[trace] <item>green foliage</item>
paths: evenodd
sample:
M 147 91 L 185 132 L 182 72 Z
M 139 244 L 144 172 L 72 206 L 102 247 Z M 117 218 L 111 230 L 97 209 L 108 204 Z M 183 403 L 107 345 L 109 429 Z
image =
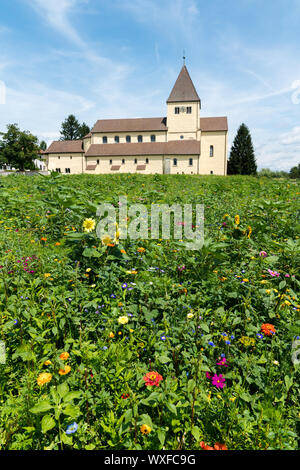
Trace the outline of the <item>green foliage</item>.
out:
M 88 127 L 86 123 L 82 123 L 81 125 L 74 115 L 69 115 L 62 124 L 60 134 L 61 132 L 61 139 L 59 140 L 76 140 L 81 139 L 85 136 L 90 132 L 90 128 Z
M 0 133 L 1 138 L 0 143 L 0 164 L 9 165 L 23 171 L 26 169 L 34 169 L 34 165 L 33 161 L 37 158 L 40 148 L 38 142 L 38 138 L 34 136 L 28 131 L 21 131 L 17 125 L 18 124 L 11 124 L 7 126 L 7 132 L 3 133 Z
M 215 178 L 179 175 L 170 176 L 112 175 L 95 176 L 81 175 L 68 177 L 54 174 L 48 177 L 12 175 L 1 180 L 0 207 L 0 340 L 5 343 L 6 364 L 0 364 L 0 450 L 69 450 L 134 449 L 199 450 L 204 443 L 213 447 L 218 441 L 231 450 L 299 449 L 299 365 L 291 359 L 297 352 L 296 338 L 300 336 L 299 274 L 300 258 L 299 222 L 296 209 L 299 201 L 299 184 L 288 179 L 253 178 L 246 176 L 219 177 Z M 128 203 L 144 203 L 150 211 L 152 202 L 172 204 L 202 203 L 205 207 L 205 243 L 200 251 L 187 251 L 180 240 L 125 239 L 107 245 L 97 238 L 95 230 L 85 233 L 83 223 L 88 217 L 97 220 L 96 211 L 100 202 L 111 202 L 118 209 L 118 194 L 128 195 Z M 147 386 L 144 377 L 150 371 L 159 373 L 163 379 L 156 386 Z M 266 323 L 274 325 L 275 335 L 265 336 L 260 327 Z M 225 388 L 217 388 L 210 377 L 221 376 L 225 379 Z

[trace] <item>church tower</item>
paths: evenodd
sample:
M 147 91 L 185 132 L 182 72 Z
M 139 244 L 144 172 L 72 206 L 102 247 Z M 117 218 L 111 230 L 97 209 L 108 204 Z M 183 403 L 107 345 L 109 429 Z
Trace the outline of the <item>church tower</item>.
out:
M 200 140 L 200 116 L 201 102 L 185 64 L 184 64 L 167 101 L 167 113 L 168 141 L 173 140 Z

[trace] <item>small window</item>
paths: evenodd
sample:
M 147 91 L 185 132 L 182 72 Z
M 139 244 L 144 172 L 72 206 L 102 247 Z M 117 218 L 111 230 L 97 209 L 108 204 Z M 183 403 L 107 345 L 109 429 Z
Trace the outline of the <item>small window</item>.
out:
M 131 136 L 127 135 L 126 138 L 126 142 L 129 143 L 131 142 Z
M 156 136 L 155 135 L 151 135 L 151 142 L 155 142 L 156 140 Z
M 189 114 L 193 113 L 192 112 L 192 107 L 190 106 L 189 105 L 186 109 L 186 113 Z
M 149 164 L 149 158 L 146 158 L 145 162 L 147 163 L 145 164 Z
M 174 158 L 173 161 L 173 165 L 176 166 L 177 166 L 177 158 Z
M 103 136 L 102 140 L 104 145 L 105 144 L 107 143 L 107 136 Z
M 175 114 L 179 114 L 180 112 L 180 108 L 179 107 L 175 107 Z
M 70 156 L 70 159 L 72 159 L 72 156 Z
M 113 162 L 111 158 L 110 163 L 111 166 Z
M 65 173 L 69 173 L 68 174 L 70 173 L 70 168 L 65 168 Z
M 210 171 L 210 174 L 213 175 L 213 171 Z
M 61 173 L 61 169 L 60 168 L 56 168 L 56 170 L 55 171 L 59 173 Z
M 189 166 L 193 166 L 193 160 L 191 157 L 189 160 Z
M 135 158 L 134 161 L 135 164 L 137 164 L 137 158 Z
M 122 159 L 122 164 L 125 164 L 125 159 Z
M 143 137 L 144 136 L 140 135 L 138 137 L 138 142 L 141 142 L 139 143 L 143 142 Z
M 119 143 L 119 136 L 115 136 L 114 139 L 115 143 Z
M 62 157 L 58 156 L 58 160 L 59 159 Z
M 213 157 L 214 155 L 214 147 L 212 144 L 210 147 L 210 157 Z
M 97 163 L 99 166 L 100 161 L 98 158 Z
M 182 136 L 181 134 L 180 139 L 183 140 L 184 138 L 183 134 Z

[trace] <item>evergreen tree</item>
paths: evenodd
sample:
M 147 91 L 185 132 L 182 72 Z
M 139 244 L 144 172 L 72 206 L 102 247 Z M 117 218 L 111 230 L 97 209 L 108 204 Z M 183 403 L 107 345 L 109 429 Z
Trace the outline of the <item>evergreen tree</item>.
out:
M 90 129 L 88 125 L 87 125 L 84 121 L 80 127 L 80 136 L 79 138 L 81 139 L 86 136 L 86 135 L 90 133 Z
M 60 132 L 61 136 L 60 140 L 76 140 L 81 138 L 81 126 L 79 122 L 74 115 L 69 115 L 62 124 Z
M 257 171 L 257 168 L 252 140 L 250 132 L 248 128 L 245 124 L 242 124 L 238 130 L 238 131 L 231 149 L 227 172 L 230 175 L 238 174 L 245 175 L 256 175 Z
M 47 143 L 45 141 L 41 141 L 40 144 L 40 150 L 44 151 L 47 150 Z
M 21 131 L 17 124 L 7 125 L 7 133 L 0 133 L 1 138 L 0 143 L 0 163 L 6 165 L 17 168 L 21 171 L 28 169 L 34 169 L 35 167 L 33 161 L 38 158 L 38 156 L 40 149 L 37 137 L 33 135 L 28 131 Z
M 76 117 L 73 115 L 69 115 L 62 124 L 60 132 L 61 136 L 60 140 L 76 140 L 81 139 L 90 132 L 90 130 L 89 126 L 85 123 L 80 124 Z

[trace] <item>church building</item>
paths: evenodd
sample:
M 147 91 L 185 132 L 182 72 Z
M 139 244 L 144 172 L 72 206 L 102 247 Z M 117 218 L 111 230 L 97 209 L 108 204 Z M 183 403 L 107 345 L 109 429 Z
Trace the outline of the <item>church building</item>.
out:
M 227 175 L 227 146 L 228 126 L 227 117 L 200 117 L 201 102 L 190 76 L 187 68 L 184 64 L 167 101 L 167 116 L 161 117 L 125 119 L 112 119 L 98 120 L 90 133 L 81 140 L 65 141 L 54 141 L 44 153 L 48 171 L 55 171 L 67 174 L 77 174 L 81 173 L 94 174 L 121 173 L 160 174 L 176 174 Z

